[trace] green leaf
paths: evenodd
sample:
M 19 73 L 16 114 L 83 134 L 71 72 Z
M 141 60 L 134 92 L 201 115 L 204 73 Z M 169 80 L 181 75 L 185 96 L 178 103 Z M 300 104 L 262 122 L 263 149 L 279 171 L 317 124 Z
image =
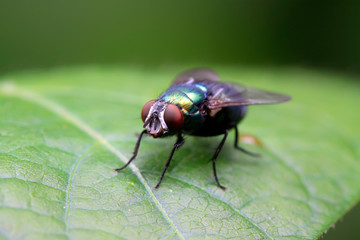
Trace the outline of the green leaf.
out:
M 253 158 L 233 149 L 233 132 L 218 158 L 217 167 L 220 180 L 228 189 L 223 191 L 215 185 L 210 159 L 221 137 L 205 138 L 186 137 L 184 146 L 175 153 L 174 159 L 159 189 L 154 189 L 175 139 L 169 138 L 156 140 L 144 137 L 138 156 L 132 166 L 117 174 L 113 168 L 121 167 L 131 156 L 138 134 L 142 129 L 140 111 L 145 102 L 156 97 L 169 86 L 170 80 L 184 68 L 166 68 L 151 70 L 132 68 L 94 67 L 72 68 L 14 74 L 1 77 L 0 94 L 0 239 L 205 239 L 277 239 L 313 239 L 318 237 L 360 200 L 360 150 L 358 105 L 360 101 L 359 82 L 347 76 L 294 69 L 244 69 L 232 67 L 216 67 L 223 81 L 230 81 L 292 95 L 293 99 L 290 103 L 265 106 L 251 106 L 247 117 L 239 126 L 241 132 L 257 136 L 265 147 L 242 144 L 250 150 L 261 153 L 261 158 Z

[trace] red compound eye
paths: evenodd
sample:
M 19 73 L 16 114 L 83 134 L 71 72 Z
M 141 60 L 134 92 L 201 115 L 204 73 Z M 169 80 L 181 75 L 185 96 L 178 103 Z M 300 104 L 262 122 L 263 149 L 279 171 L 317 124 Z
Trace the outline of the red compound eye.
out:
M 166 107 L 164 115 L 164 120 L 166 124 L 170 131 L 175 131 L 181 128 L 183 121 L 183 116 L 180 110 L 177 106 L 173 104 L 170 104 Z
M 142 109 L 141 114 L 141 115 L 143 122 L 145 122 L 145 118 L 146 120 L 148 114 L 150 110 L 150 109 L 155 102 L 155 100 L 151 100 L 147 102 Z

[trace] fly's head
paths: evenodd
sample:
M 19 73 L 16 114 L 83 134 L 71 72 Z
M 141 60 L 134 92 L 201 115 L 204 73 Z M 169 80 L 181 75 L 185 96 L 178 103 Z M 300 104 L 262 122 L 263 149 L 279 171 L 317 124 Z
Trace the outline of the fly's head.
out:
M 168 103 L 164 101 L 158 100 L 151 100 L 145 104 L 142 110 L 141 115 L 142 119 L 144 123 L 143 127 L 146 128 L 148 134 L 155 138 L 164 136 L 178 132 L 181 128 L 183 121 L 183 115 L 179 107 L 174 104 Z

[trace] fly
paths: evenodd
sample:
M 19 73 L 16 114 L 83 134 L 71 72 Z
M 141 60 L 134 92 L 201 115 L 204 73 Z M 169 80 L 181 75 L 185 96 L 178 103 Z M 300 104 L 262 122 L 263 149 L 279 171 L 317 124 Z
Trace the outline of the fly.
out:
M 247 106 L 261 104 L 273 104 L 289 101 L 291 97 L 281 94 L 243 86 L 242 85 L 218 81 L 219 77 L 215 72 L 209 69 L 194 69 L 180 74 L 172 83 L 169 89 L 164 92 L 159 98 L 150 101 L 145 104 L 141 112 L 141 116 L 144 123 L 143 130 L 138 138 L 133 155 L 124 166 L 114 170 L 119 171 L 124 169 L 136 158 L 142 137 L 146 134 L 156 138 L 176 135 L 177 139 L 167 160 L 159 181 L 155 187 L 159 187 L 176 149 L 180 149 L 184 142 L 183 134 L 198 136 L 211 136 L 224 135 L 212 157 L 213 172 L 217 185 L 224 190 L 227 189 L 219 182 L 216 171 L 216 160 L 227 138 L 229 129 L 235 129 L 235 136 L 234 147 L 239 150 L 247 154 L 254 156 L 258 156 L 257 154 L 250 152 L 238 145 L 238 130 L 237 125 L 246 115 Z

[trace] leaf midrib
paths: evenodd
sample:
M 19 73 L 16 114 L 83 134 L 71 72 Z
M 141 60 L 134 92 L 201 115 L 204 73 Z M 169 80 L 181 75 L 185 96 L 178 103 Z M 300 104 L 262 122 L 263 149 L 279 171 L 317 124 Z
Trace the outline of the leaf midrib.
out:
M 13 84 L 5 83 L 5 85 L 1 86 L 1 91 L 6 95 L 20 98 L 36 104 L 56 114 L 82 131 L 94 139 L 100 144 L 104 146 L 111 152 L 119 158 L 123 163 L 127 163 L 127 158 L 104 138 L 103 136 L 63 107 L 35 93 L 18 87 Z M 129 166 L 132 171 L 143 185 L 160 211 L 179 237 L 181 239 L 185 239 L 184 237 L 170 218 L 166 211 L 162 206 L 159 201 L 154 194 L 145 179 L 142 175 L 139 170 L 134 164 L 130 164 Z M 68 205 L 65 207 L 69 207 Z
M 65 221 L 66 229 L 68 229 L 67 222 L 70 206 L 70 197 L 71 183 L 72 176 L 81 160 L 82 156 L 91 149 L 95 145 L 101 144 L 106 147 L 109 151 L 115 155 L 124 163 L 125 163 L 129 160 L 118 150 L 103 136 L 65 108 L 57 103 L 50 100 L 34 92 L 21 88 L 20 88 L 13 83 L 3 83 L 0 89 L 2 93 L 8 96 L 16 97 L 37 104 L 45 109 L 54 113 L 77 128 L 85 133 L 96 141 L 96 143 L 81 154 L 71 168 L 66 197 Z M 129 167 L 143 185 L 153 201 L 163 216 L 173 229 L 180 239 L 186 239 L 178 229 L 156 196 L 140 171 L 135 164 L 131 163 Z M 274 239 L 267 232 L 255 223 L 239 212 L 234 210 L 239 214 L 251 225 L 270 239 Z

